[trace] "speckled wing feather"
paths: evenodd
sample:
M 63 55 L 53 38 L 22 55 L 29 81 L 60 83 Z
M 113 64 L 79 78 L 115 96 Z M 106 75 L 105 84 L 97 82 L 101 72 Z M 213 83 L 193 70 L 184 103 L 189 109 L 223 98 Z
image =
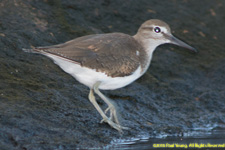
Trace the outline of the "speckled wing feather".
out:
M 144 61 L 142 56 L 146 55 L 141 45 L 131 36 L 125 34 L 119 33 L 111 33 L 109 34 L 100 34 L 84 36 L 67 42 L 62 44 L 52 46 L 35 48 L 35 51 L 42 51 L 46 53 L 50 53 L 76 62 L 83 66 L 93 69 L 97 71 L 106 73 L 108 75 L 113 77 L 126 76 L 131 74 L 140 66 L 140 62 Z

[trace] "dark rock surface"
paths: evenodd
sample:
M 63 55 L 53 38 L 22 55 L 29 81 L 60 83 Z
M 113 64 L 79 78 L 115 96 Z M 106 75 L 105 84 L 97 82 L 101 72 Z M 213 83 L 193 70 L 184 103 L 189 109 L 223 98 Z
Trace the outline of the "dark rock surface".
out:
M 192 128 L 225 125 L 225 4 L 224 0 L 207 0 L 203 1 L 189 0 L 169 0 L 165 1 L 151 0 L 138 0 L 122 1 L 118 0 L 92 1 L 81 0 L 77 1 L 65 0 L 0 0 L 0 145 L 1 149 L 67 149 L 99 147 L 109 144 L 113 139 L 134 137 L 138 135 L 147 134 L 151 136 L 156 136 L 160 134 L 178 135 Z M 35 46 L 46 46 L 61 43 L 83 35 L 98 33 L 121 32 L 133 35 L 143 22 L 152 18 L 157 18 L 165 21 L 170 25 L 175 35 L 186 41 L 199 50 L 199 54 L 194 54 L 185 49 L 169 45 L 160 46 L 154 54 L 153 60 L 147 73 L 141 78 L 127 87 L 113 91 L 103 91 L 107 96 L 115 100 L 119 108 L 124 126 L 128 126 L 132 129 L 121 135 L 106 124 L 100 124 L 101 117 L 89 101 L 88 97 L 89 89 L 75 80 L 69 75 L 65 73 L 48 58 L 38 55 L 25 53 L 20 49 Z M 99 99 L 102 108 L 107 106 Z

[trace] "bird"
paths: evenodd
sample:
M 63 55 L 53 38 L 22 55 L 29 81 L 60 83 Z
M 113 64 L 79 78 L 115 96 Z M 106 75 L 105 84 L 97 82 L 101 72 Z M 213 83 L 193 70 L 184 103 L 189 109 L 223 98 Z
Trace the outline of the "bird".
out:
M 101 123 L 104 122 L 108 124 L 113 128 L 121 132 L 130 129 L 121 125 L 118 116 L 118 109 L 114 101 L 104 95 L 100 90 L 115 90 L 127 86 L 142 76 L 146 72 L 150 65 L 154 50 L 160 45 L 168 43 L 176 45 L 190 50 L 197 53 L 196 49 L 172 35 L 169 25 L 163 21 L 156 19 L 151 19 L 144 22 L 139 28 L 136 34 L 132 36 L 127 34 L 115 32 L 117 33 L 93 34 L 79 37 L 61 44 L 51 46 L 35 47 L 28 49 L 21 49 L 26 52 L 40 54 L 46 56 L 51 59 L 64 71 L 69 74 L 81 83 L 90 88 L 90 91 L 88 97 L 90 101 L 102 117 Z M 94 94 L 96 94 L 109 106 L 104 111 L 97 102 Z

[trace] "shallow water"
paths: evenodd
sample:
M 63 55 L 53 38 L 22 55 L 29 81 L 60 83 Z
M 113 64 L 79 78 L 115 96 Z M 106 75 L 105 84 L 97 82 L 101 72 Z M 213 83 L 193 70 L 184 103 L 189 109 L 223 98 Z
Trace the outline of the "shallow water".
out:
M 127 140 L 116 140 L 110 145 L 105 148 L 109 148 L 126 150 L 129 149 L 149 149 L 147 150 L 155 149 L 159 150 L 160 149 L 190 149 L 225 149 L 225 128 L 217 127 L 212 129 L 210 128 L 203 128 L 191 129 L 187 132 L 183 133 L 182 136 L 177 136 L 159 135 L 159 137 L 154 137 L 142 136 L 139 138 L 134 138 Z

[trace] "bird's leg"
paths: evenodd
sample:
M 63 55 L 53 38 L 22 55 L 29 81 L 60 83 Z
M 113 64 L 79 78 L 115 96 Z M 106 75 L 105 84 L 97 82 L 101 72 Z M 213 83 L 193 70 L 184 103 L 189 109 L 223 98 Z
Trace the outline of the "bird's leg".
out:
M 120 124 L 117 116 L 116 107 L 115 108 L 116 104 L 114 103 L 108 98 L 100 92 L 98 88 L 100 84 L 100 82 L 97 82 L 94 86 L 94 92 L 99 95 L 100 98 L 104 100 L 104 101 L 108 106 L 108 107 L 105 111 L 105 115 L 110 109 L 110 116 L 109 118 L 113 121 L 115 121 L 115 123 Z M 103 120 L 100 122 L 104 122 L 104 118 Z
M 95 98 L 93 91 L 93 89 L 91 89 L 89 95 L 89 99 L 94 106 L 100 114 L 105 122 L 107 122 L 110 126 L 114 128 L 120 132 L 122 132 L 122 130 L 121 126 L 115 123 L 105 115 L 105 114 L 96 101 Z
M 94 106 L 103 118 L 104 119 L 108 119 L 108 118 L 102 110 L 96 101 L 95 98 L 93 91 L 93 89 L 91 89 L 89 95 L 89 99 Z
M 117 115 L 116 104 L 112 101 L 99 91 L 99 88 L 98 88 L 101 82 L 96 82 L 93 87 L 95 93 L 98 94 L 101 99 L 106 103 L 107 103 L 108 107 L 105 111 L 105 115 L 109 109 L 110 111 L 110 118 L 108 118 L 112 121 L 116 121 L 114 122 L 122 129 L 129 129 L 126 127 L 124 127 L 120 125 Z M 107 122 L 107 119 L 106 121 L 104 117 L 103 120 L 100 122 Z

